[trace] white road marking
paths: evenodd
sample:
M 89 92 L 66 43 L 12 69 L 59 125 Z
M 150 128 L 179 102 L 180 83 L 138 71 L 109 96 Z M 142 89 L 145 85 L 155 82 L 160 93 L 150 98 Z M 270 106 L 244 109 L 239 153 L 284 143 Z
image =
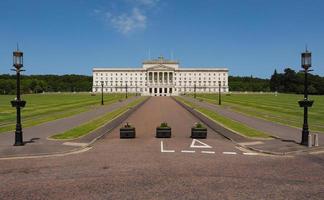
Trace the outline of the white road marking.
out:
M 72 146 L 78 146 L 83 147 L 88 145 L 88 143 L 82 143 L 68 142 L 64 142 L 63 145 Z
M 258 153 L 250 152 L 245 152 L 242 154 L 247 155 L 260 155 Z
M 234 155 L 238 153 L 234 152 L 223 152 L 223 154 L 225 154 Z
M 245 145 L 252 146 L 253 145 L 264 144 L 264 142 L 260 141 L 256 141 L 252 142 L 248 142 L 238 143 L 241 145 Z
M 215 152 L 213 151 L 201 151 L 201 153 L 211 154 L 215 154 Z
M 212 148 L 212 147 L 196 139 L 193 139 L 191 144 L 190 147 L 193 148 Z M 196 142 L 200 143 L 202 145 L 195 145 Z
M 164 150 L 163 145 L 163 141 L 161 141 L 161 152 L 169 152 L 167 153 L 175 152 L 175 150 Z
M 183 150 L 180 152 L 185 153 L 195 153 L 195 151 L 187 150 Z

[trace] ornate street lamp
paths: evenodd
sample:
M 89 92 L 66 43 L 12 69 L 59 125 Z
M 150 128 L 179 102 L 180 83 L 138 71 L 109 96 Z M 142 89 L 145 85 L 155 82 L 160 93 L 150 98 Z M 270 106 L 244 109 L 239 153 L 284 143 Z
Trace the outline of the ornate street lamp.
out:
M 135 96 L 138 96 L 137 89 L 137 81 L 136 83 L 136 91 Z
M 16 118 L 16 124 L 15 137 L 15 141 L 14 146 L 20 146 L 24 145 L 23 139 L 23 135 L 21 121 L 21 108 L 25 107 L 26 101 L 21 100 L 20 95 L 20 72 L 24 71 L 26 71 L 21 69 L 23 66 L 23 52 L 19 51 L 18 47 L 17 50 L 13 52 L 13 65 L 14 69 L 11 69 L 16 72 L 17 80 L 17 86 L 16 99 L 12 101 L 11 102 L 12 107 L 16 107 L 16 113 L 17 111 Z
M 217 82 L 219 83 L 219 103 L 217 104 L 221 105 L 221 81 Z
M 196 98 L 196 82 L 194 85 L 194 98 Z
M 104 81 L 101 81 L 101 105 L 104 105 L 103 93 Z
M 308 52 L 307 48 L 306 51 L 301 54 L 301 63 L 303 70 L 300 72 L 304 72 L 305 76 L 304 74 L 304 99 L 298 102 L 300 106 L 304 108 L 304 119 L 302 133 L 302 137 L 301 144 L 304 145 L 308 145 L 309 142 L 312 142 L 308 140 L 309 136 L 308 119 L 308 107 L 312 107 L 314 101 L 312 100 L 308 100 L 308 72 L 312 71 L 314 71 L 309 69 L 311 66 L 311 52 Z
M 126 91 L 126 100 L 128 97 L 128 87 L 127 82 L 125 87 Z

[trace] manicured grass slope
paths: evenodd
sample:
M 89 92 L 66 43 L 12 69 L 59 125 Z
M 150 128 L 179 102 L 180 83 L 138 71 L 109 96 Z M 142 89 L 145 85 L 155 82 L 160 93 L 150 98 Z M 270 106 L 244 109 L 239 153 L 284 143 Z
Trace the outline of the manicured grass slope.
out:
M 93 120 L 85 123 L 81 125 L 69 130 L 62 133 L 57 134 L 51 137 L 51 138 L 56 139 L 73 139 L 78 138 L 87 134 L 101 127 L 115 118 L 119 116 L 130 109 L 131 108 L 135 106 L 144 100 L 145 100 L 146 97 L 142 97 L 140 98 L 135 100 L 127 105 L 117 109 Z
M 277 96 L 273 94 L 231 94 L 229 95 L 223 95 L 222 98 L 223 105 L 228 106 L 235 111 L 241 112 L 245 114 L 253 116 L 274 122 L 295 127 L 301 128 L 303 123 L 303 108 L 300 108 L 297 102 L 302 99 L 303 99 L 303 95 L 287 94 L 277 94 Z M 309 126 L 312 131 L 324 132 L 324 96 L 317 96 L 309 95 L 310 99 L 315 100 L 313 107 L 309 109 Z M 211 103 L 218 104 L 218 94 L 198 94 L 197 97 Z
M 195 104 L 191 102 L 187 101 L 180 97 L 177 97 L 178 100 L 184 103 L 190 107 L 193 108 L 198 111 L 205 115 L 211 119 L 217 122 L 223 126 L 247 137 L 252 137 L 267 138 L 270 136 L 269 135 L 265 133 L 249 127 L 244 124 L 223 116 L 217 113 L 204 108 L 200 107 Z
M 26 107 L 22 109 L 22 121 L 23 127 L 28 127 L 32 126 L 57 119 L 66 117 L 83 112 L 87 111 L 92 108 L 100 105 L 101 99 L 101 95 L 92 96 L 88 93 L 79 93 L 75 94 L 71 93 L 63 93 L 59 94 L 41 94 L 23 95 L 21 98 L 27 101 Z M 16 114 L 16 109 L 10 106 L 10 101 L 15 98 L 15 96 L 9 95 L 0 95 L 0 132 L 4 132 L 14 130 L 15 126 Z M 116 101 L 119 99 L 124 98 L 124 94 L 114 94 L 110 95 L 105 95 L 105 103 L 108 104 Z

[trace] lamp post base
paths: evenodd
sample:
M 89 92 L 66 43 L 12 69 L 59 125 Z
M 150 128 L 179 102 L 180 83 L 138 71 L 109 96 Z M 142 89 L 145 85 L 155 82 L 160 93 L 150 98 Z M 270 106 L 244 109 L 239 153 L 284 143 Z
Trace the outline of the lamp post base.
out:
M 303 130 L 302 133 L 302 138 L 301 145 L 309 146 L 308 145 L 309 141 L 308 140 L 309 136 L 308 138 L 309 132 L 308 130 Z
M 23 133 L 21 129 L 21 127 L 18 123 L 15 133 L 15 141 L 14 146 L 22 146 L 24 145 L 23 138 Z
M 12 146 L 24 146 L 24 143 L 22 142 L 17 142 Z

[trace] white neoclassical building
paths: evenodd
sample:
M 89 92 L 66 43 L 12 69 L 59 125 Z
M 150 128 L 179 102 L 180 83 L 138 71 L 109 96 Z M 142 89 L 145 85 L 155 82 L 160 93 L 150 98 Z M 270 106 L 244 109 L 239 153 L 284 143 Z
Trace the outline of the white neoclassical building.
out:
M 218 92 L 220 87 L 221 92 L 228 92 L 228 68 L 218 68 L 214 67 L 202 68 L 198 67 L 194 68 L 179 68 L 179 62 L 171 60 L 167 60 L 160 56 L 158 59 L 148 60 L 143 62 L 142 68 L 93 68 L 93 92 L 101 92 L 102 86 L 103 84 L 103 92 L 108 93 L 119 93 L 123 92 L 138 93 L 145 96 L 176 96 L 180 94 L 197 92 L 198 93 L 214 93 Z

